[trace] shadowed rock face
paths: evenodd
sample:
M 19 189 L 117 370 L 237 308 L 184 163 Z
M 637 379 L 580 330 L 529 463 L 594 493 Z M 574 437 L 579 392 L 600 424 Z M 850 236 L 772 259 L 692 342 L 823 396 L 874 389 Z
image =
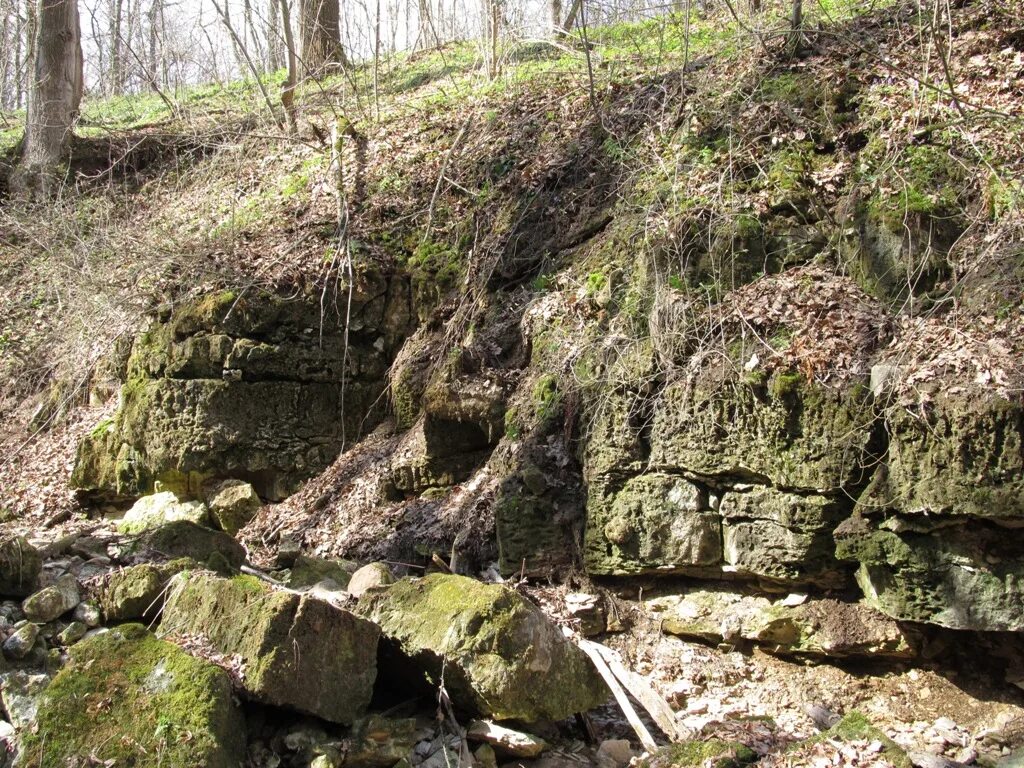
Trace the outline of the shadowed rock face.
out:
M 410 308 L 408 284 L 376 273 L 359 277 L 347 322 L 335 312 L 322 313 L 319 297 L 291 299 L 256 291 L 239 294 L 229 291 L 213 294 L 161 316 L 134 344 L 118 411 L 112 422 L 99 425 L 80 447 L 71 484 L 90 496 L 114 499 L 132 498 L 153 491 L 155 482 L 187 496 L 198 496 L 204 481 L 229 478 L 249 480 L 263 498 L 282 499 L 302 480 L 318 472 L 383 415 L 379 404 L 391 358 L 408 330 Z

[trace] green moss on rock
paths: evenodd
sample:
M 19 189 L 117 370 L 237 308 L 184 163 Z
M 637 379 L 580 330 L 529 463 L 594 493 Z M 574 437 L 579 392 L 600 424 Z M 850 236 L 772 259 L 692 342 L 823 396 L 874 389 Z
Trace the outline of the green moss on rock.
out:
M 335 722 L 348 724 L 361 715 L 370 701 L 376 674 L 376 659 L 379 630 L 372 624 L 348 612 L 310 596 L 274 590 L 254 577 L 242 576 L 226 579 L 207 574 L 181 574 L 172 581 L 163 615 L 162 628 L 166 631 L 203 634 L 220 653 L 240 655 L 245 664 L 244 690 L 256 700 L 279 706 L 285 706 Z
M 716 739 L 688 741 L 670 745 L 662 749 L 650 758 L 640 764 L 645 768 L 741 768 L 756 761 L 758 756 L 754 751 L 740 743 Z
M 560 630 L 535 607 L 514 591 L 500 585 L 487 585 L 462 576 L 435 574 L 416 580 L 403 580 L 384 589 L 372 591 L 361 599 L 358 610 L 379 625 L 385 637 L 435 685 L 442 681 L 457 706 L 494 719 L 518 719 L 530 722 L 542 719 L 560 719 L 602 703 L 609 694 L 586 656 L 563 636 Z
M 21 765 L 30 768 L 67 765 L 87 754 L 96 761 L 141 768 L 172 765 L 235 768 L 245 759 L 245 720 L 233 704 L 230 681 L 226 673 L 211 663 L 191 657 L 174 645 L 159 640 L 139 625 L 127 625 L 81 641 L 70 650 L 71 662 L 58 674 L 42 696 L 36 728 L 23 734 Z

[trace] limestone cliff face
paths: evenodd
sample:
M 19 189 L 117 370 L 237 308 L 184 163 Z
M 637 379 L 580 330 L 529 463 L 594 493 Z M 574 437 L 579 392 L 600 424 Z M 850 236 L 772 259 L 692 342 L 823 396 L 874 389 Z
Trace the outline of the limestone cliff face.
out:
M 349 317 L 339 317 L 337 308 L 323 313 L 319 296 L 289 298 L 257 290 L 219 292 L 163 313 L 134 343 L 117 413 L 111 422 L 99 425 L 80 447 L 72 484 L 88 494 L 110 498 L 132 498 L 151 491 L 157 481 L 170 490 L 195 495 L 206 480 L 225 478 L 249 479 L 264 498 L 279 499 L 296 489 L 298 483 L 326 467 L 346 444 L 350 445 L 384 415 L 379 403 L 392 356 L 408 331 L 410 307 L 409 286 L 400 279 L 373 272 L 362 276 L 355 288 Z

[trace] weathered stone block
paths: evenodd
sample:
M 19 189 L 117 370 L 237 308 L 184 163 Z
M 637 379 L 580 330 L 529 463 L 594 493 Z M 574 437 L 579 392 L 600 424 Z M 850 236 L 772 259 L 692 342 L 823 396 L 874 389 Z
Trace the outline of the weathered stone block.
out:
M 353 614 L 309 596 L 274 590 L 253 577 L 240 576 L 228 580 L 207 574 L 182 574 L 172 581 L 163 615 L 163 631 L 203 634 L 220 653 L 240 655 L 245 665 L 244 690 L 257 701 L 288 707 L 334 722 L 349 724 L 363 713 L 371 697 L 376 673 L 377 643 L 380 632 L 377 627 Z
M 456 706 L 496 719 L 560 719 L 602 703 L 609 694 L 587 657 L 564 637 L 559 628 L 517 593 L 501 585 L 487 585 L 462 576 L 434 574 L 418 580 L 402 580 L 388 587 L 365 594 L 357 609 L 380 626 L 385 638 L 435 686 L 442 679 Z
M 719 515 L 712 508 L 710 495 L 706 489 L 680 476 L 653 473 L 630 479 L 617 490 L 592 486 L 585 543 L 585 555 L 588 571 L 597 574 L 612 574 L 654 572 L 683 572 L 697 568 L 718 567 L 722 561 L 722 536 Z

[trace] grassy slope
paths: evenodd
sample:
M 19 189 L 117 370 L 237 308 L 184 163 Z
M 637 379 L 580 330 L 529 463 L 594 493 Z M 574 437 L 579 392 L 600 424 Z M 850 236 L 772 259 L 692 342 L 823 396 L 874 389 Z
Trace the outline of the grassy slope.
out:
M 48 212 L 0 209 L 0 278 L 11 288 L 0 297 L 0 408 L 13 446 L 24 442 L 24 426 L 52 381 L 69 383 L 48 393 L 53 405 L 81 402 L 82 383 L 119 337 L 130 335 L 153 306 L 225 283 L 317 291 L 330 284 L 343 254 L 395 263 L 413 273 L 425 314 L 451 289 L 507 290 L 519 285 L 572 302 L 607 291 L 614 295 L 614 308 L 587 320 L 581 346 L 610 334 L 645 338 L 656 295 L 673 291 L 712 301 L 769 267 L 735 271 L 736 243 L 769 227 L 816 227 L 828 241 L 818 260 L 844 270 L 851 208 L 871 210 L 896 228 L 916 221 L 953 222 L 957 238 L 949 259 L 955 279 L 979 273 L 979 263 L 1019 264 L 1024 143 L 1021 40 L 1013 37 L 1010 3 L 990 0 L 957 8 L 949 48 L 960 105 L 949 98 L 940 61 L 923 20 L 908 6 L 822 1 L 810 11 L 807 55 L 789 62 L 781 55 L 783 7 L 771 7 L 756 21 L 762 41 L 728 17 L 677 16 L 590 30 L 591 53 L 527 43 L 509 51 L 500 78 L 485 80 L 476 48 L 469 43 L 392 59 L 372 68 L 301 88 L 299 136 L 285 137 L 271 119 L 253 82 L 193 89 L 177 96 L 174 113 L 154 94 L 84 104 L 76 190 Z M 1023 275 L 989 281 L 972 317 L 993 340 L 1014 339 Z M 923 328 L 914 354 L 927 355 L 927 340 L 963 318 L 948 319 L 950 283 L 904 307 Z M 356 131 L 344 146 L 346 237 L 340 240 L 328 135 L 338 119 Z M 11 508 L 23 509 L 34 476 L 30 460 L 14 459 L 0 469 Z M 996 379 L 1016 388 L 1013 344 L 991 352 Z M 63 504 L 57 465 L 62 450 L 44 452 L 53 490 L 38 508 Z M 729 245 L 705 268 L 695 269 L 695 238 Z M 19 115 L 7 115 L 0 125 L 0 152 L 17 140 Z M 275 94 L 281 73 L 267 79 Z

